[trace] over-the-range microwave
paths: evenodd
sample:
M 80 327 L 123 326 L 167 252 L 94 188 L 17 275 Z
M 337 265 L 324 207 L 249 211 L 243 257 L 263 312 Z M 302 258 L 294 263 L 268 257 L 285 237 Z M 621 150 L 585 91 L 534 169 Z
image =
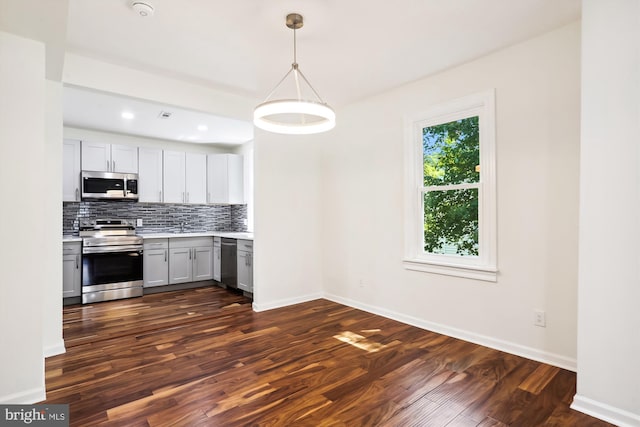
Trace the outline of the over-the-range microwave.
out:
M 122 200 L 127 200 L 138 201 L 138 174 L 128 173 L 121 173 L 94 171 L 82 171 L 81 176 L 82 199 L 94 200 L 97 199 Z

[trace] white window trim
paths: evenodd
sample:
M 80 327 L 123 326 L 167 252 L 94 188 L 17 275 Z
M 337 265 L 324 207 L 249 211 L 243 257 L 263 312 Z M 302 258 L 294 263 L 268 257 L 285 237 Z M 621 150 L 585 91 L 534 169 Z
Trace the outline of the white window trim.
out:
M 406 269 L 495 282 L 497 277 L 496 165 L 495 130 L 495 91 L 492 89 L 438 105 L 421 113 L 405 117 L 405 201 L 404 205 L 405 227 L 405 253 L 403 264 Z M 481 179 L 479 183 L 451 185 L 451 189 L 463 188 L 467 186 L 478 188 L 479 242 L 479 257 L 466 257 L 425 253 L 423 247 L 423 209 L 421 197 L 423 189 L 423 157 L 422 144 L 417 143 L 422 140 L 422 128 L 457 120 L 471 116 L 478 116 L 480 128 L 480 161 Z M 446 187 L 433 187 L 441 190 Z

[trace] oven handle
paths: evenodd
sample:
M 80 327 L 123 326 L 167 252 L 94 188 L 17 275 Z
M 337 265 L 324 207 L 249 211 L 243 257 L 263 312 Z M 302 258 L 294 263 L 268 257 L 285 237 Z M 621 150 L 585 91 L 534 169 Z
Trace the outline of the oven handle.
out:
M 83 254 L 110 253 L 117 253 L 136 252 L 142 255 L 143 251 L 143 247 L 140 245 L 122 245 L 120 246 L 104 246 L 88 247 L 84 247 L 82 251 Z

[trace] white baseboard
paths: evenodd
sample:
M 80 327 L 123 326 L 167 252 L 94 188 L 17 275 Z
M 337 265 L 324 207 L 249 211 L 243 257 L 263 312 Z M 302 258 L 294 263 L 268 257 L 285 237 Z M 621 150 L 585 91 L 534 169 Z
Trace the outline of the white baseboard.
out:
M 621 427 L 636 427 L 640 426 L 640 414 L 635 414 L 612 406 L 580 395 L 576 394 L 570 407 L 573 409 L 586 414 L 603 420 Z
M 43 351 L 44 355 L 45 358 L 61 354 L 65 354 L 66 350 L 63 339 L 60 339 L 56 344 L 44 347 Z
M 432 322 L 379 307 L 361 303 L 357 301 L 331 294 L 324 294 L 324 298 L 342 304 L 388 318 L 423 329 L 442 334 L 491 348 L 562 368 L 575 372 L 577 369 L 577 364 L 576 359 L 552 353 L 510 342 L 490 337 Z
M 5 404 L 32 404 L 46 400 L 46 391 L 44 385 L 38 388 L 27 390 L 9 395 L 5 396 L 0 396 L 0 403 Z
M 279 308 L 310 301 L 319 299 L 323 298 L 321 292 L 312 294 L 296 297 L 262 303 L 253 302 L 252 307 L 254 311 L 259 312 Z

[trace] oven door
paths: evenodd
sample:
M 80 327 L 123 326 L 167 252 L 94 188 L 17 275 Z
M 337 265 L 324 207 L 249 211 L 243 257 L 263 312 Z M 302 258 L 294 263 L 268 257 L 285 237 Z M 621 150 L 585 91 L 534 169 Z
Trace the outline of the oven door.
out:
M 143 252 L 141 247 L 133 245 L 128 247 L 113 248 L 105 247 L 83 249 L 82 262 L 82 285 L 83 303 L 111 300 L 142 295 L 143 285 Z

